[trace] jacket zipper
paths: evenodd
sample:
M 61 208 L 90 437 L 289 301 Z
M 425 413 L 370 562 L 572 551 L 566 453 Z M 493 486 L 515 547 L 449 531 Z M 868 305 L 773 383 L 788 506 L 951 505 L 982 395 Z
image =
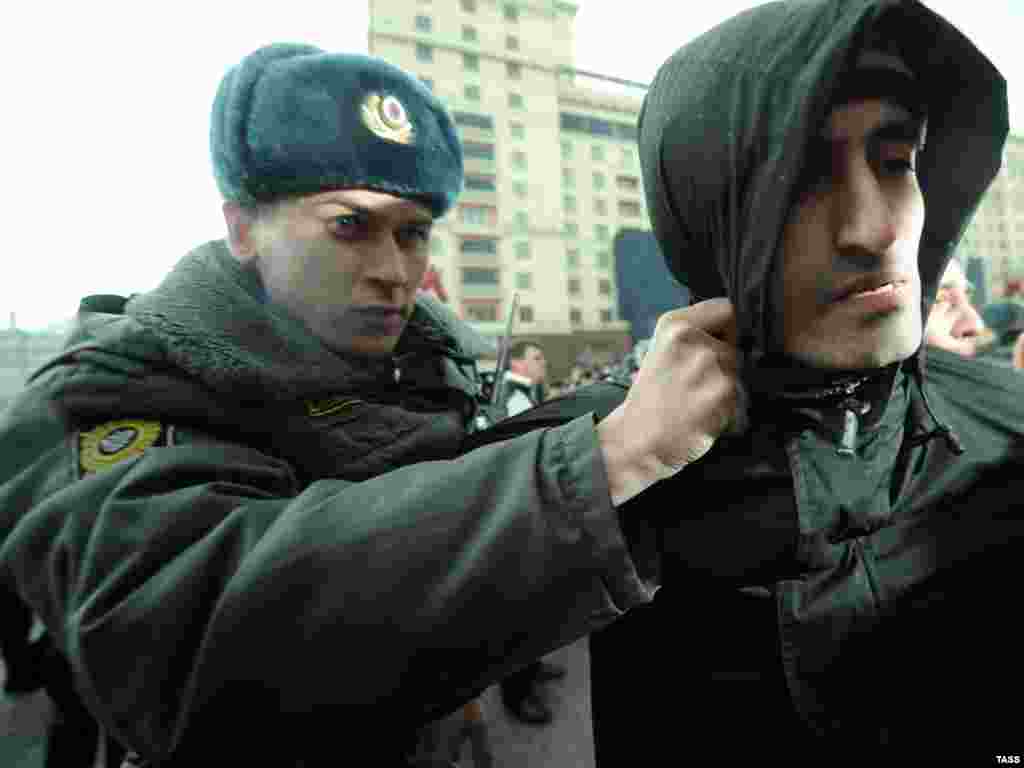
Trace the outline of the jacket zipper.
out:
M 871 409 L 871 403 L 863 402 L 849 396 L 841 405 L 843 422 L 839 444 L 836 450 L 837 454 L 843 456 L 854 456 L 860 425 L 860 417 L 866 415 Z

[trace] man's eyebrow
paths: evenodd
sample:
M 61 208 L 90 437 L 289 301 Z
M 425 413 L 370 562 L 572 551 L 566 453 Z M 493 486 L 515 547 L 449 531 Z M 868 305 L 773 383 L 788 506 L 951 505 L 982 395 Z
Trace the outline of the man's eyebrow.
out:
M 924 118 L 917 118 L 913 118 L 888 120 L 877 127 L 869 133 L 869 140 L 902 142 L 917 144 L 921 142 L 925 122 Z
M 921 144 L 924 138 L 923 134 L 926 121 L 924 117 L 917 118 L 913 117 L 903 118 L 897 117 L 885 120 L 869 132 L 865 137 L 866 141 L 874 141 Z M 848 138 L 834 138 L 824 135 L 816 138 L 817 142 L 833 146 L 848 143 Z

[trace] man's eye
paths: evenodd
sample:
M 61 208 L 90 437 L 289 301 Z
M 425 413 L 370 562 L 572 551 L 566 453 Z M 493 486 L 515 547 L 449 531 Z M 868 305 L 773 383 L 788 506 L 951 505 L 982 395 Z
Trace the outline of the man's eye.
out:
M 898 175 L 902 175 L 908 173 L 916 173 L 916 164 L 913 159 L 900 157 L 894 157 L 885 159 L 884 164 L 887 171 Z

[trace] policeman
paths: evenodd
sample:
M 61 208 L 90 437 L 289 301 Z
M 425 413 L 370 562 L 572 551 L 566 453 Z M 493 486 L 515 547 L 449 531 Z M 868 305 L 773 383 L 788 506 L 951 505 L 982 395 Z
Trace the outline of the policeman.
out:
M 663 476 L 674 455 L 694 455 L 728 422 L 735 405 L 732 381 L 709 359 L 694 365 L 677 345 L 655 345 L 656 370 L 621 420 L 597 424 L 624 396 L 564 409 L 549 424 L 464 452 L 480 408 L 478 379 L 461 321 L 442 304 L 416 292 L 427 266 L 432 223 L 450 209 L 462 185 L 462 153 L 450 116 L 419 80 L 374 57 L 330 53 L 302 44 L 273 44 L 251 53 L 223 77 L 214 102 L 209 141 L 228 234 L 185 255 L 156 289 L 133 297 L 95 296 L 85 299 L 65 351 L 37 371 L 0 420 L 0 579 L 40 616 L 88 708 L 121 743 L 153 766 L 299 765 L 316 755 L 372 751 L 390 765 L 414 754 L 416 729 L 468 702 L 493 682 L 651 600 L 659 571 L 653 537 L 641 513 L 621 519 L 615 508 Z M 685 413 L 665 406 L 678 401 L 680 387 L 708 388 Z

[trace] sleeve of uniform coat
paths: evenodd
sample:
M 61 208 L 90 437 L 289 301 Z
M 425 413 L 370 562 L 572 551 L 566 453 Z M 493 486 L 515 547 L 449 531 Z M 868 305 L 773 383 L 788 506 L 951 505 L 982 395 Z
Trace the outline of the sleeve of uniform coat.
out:
M 369 716 L 414 725 L 444 713 L 512 670 L 611 621 L 624 611 L 651 598 L 653 586 L 639 577 L 611 503 L 592 415 L 477 449 L 457 459 L 411 465 L 364 482 L 318 481 L 298 493 L 290 467 L 249 447 L 211 439 L 156 449 L 75 482 L 74 437 L 65 433 L 40 396 L 30 394 L 8 412 L 0 439 L 5 451 L 22 448 L 3 470 L 0 488 L 0 578 L 9 580 L 35 609 L 67 656 L 86 702 L 124 742 L 152 758 L 209 737 L 260 739 L 265 717 L 280 723 L 356 723 Z

